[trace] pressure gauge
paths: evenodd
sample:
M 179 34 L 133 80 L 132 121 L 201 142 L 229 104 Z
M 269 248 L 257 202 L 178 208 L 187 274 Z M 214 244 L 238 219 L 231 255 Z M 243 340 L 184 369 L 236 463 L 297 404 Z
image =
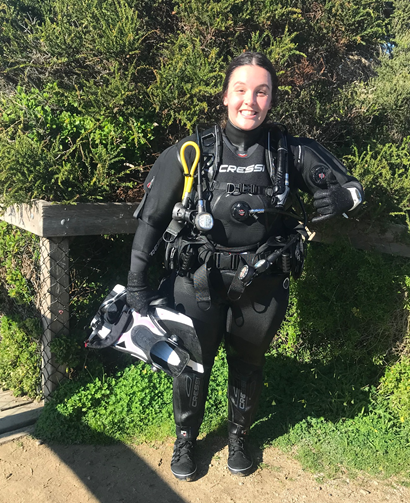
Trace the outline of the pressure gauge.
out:
M 207 212 L 201 212 L 203 213 L 198 213 L 195 219 L 195 225 L 198 230 L 203 231 L 208 231 L 212 229 L 214 224 L 214 222 L 213 218 L 211 214 Z

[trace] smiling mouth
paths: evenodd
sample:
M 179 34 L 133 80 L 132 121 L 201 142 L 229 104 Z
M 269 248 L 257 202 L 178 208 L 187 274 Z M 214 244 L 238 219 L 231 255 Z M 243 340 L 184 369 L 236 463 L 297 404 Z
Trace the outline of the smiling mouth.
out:
M 242 110 L 241 109 L 240 114 L 245 117 L 249 117 L 251 118 L 257 115 L 257 112 L 254 111 Z

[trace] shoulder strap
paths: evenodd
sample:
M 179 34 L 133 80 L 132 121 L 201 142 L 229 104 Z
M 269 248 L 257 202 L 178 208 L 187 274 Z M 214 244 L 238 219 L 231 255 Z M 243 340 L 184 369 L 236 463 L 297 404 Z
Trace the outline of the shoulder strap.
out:
M 220 164 L 222 155 L 222 132 L 219 125 L 217 124 L 211 127 L 206 127 L 199 125 L 197 128 L 197 142 L 200 147 L 202 156 L 202 168 L 207 177 L 209 182 L 213 181 L 217 173 L 217 169 Z
M 277 123 L 269 124 L 270 128 L 268 132 L 267 162 L 274 190 L 274 199 L 276 208 L 284 208 L 290 191 L 289 182 L 288 150 L 287 135 L 287 128 L 283 124 Z M 274 135 L 277 139 L 277 148 L 275 149 L 276 159 L 276 170 L 273 155 L 272 136 Z

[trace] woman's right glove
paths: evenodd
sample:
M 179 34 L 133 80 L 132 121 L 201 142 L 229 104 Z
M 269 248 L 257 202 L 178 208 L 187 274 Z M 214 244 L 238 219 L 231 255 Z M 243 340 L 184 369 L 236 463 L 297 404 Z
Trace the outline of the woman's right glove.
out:
M 129 271 L 128 278 L 126 300 L 128 306 L 134 309 L 143 316 L 147 315 L 149 305 L 154 300 L 160 297 L 158 291 L 151 290 L 146 283 L 146 274 L 143 272 L 135 272 Z

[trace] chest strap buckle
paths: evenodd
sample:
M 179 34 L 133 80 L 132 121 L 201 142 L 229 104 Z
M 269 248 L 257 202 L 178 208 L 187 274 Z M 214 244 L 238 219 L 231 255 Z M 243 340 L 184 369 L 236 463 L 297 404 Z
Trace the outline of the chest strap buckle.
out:
M 236 270 L 239 266 L 241 254 L 234 254 L 226 252 L 215 252 L 213 256 L 214 258 L 214 264 L 217 269 L 228 270 Z

